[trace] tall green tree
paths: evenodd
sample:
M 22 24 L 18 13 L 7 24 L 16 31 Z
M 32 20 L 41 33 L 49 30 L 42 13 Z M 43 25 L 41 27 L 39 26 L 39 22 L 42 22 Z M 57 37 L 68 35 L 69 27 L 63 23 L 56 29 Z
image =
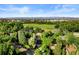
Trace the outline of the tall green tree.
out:
M 19 44 L 20 44 L 24 45 L 26 42 L 26 38 L 24 33 L 21 29 L 19 32 L 18 30 L 18 36 Z

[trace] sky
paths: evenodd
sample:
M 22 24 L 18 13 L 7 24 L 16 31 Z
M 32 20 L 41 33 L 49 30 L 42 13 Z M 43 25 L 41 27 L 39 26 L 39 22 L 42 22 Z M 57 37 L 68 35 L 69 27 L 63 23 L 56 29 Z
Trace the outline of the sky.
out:
M 0 4 L 0 17 L 79 17 L 79 4 Z

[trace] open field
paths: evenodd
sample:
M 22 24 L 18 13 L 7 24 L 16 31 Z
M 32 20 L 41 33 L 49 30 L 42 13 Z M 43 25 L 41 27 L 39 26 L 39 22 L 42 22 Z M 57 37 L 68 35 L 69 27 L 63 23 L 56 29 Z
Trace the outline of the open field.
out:
M 52 31 L 54 29 L 54 25 L 52 24 L 23 24 L 25 28 L 26 27 L 32 27 L 37 28 L 35 27 L 40 28 L 44 30 L 47 30 Z

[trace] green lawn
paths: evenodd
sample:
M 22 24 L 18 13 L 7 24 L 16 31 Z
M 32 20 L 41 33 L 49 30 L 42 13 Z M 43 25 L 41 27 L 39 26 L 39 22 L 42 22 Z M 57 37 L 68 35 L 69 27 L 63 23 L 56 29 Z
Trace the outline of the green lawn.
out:
M 30 26 L 28 27 L 37 27 L 41 28 L 45 30 L 50 30 L 54 29 L 54 25 L 52 24 L 24 24 L 23 23 L 24 27 Z

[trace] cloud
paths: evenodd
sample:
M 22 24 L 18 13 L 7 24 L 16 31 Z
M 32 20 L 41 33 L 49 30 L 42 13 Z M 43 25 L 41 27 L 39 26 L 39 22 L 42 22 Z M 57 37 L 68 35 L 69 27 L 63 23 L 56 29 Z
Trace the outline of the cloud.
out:
M 59 5 L 55 6 L 55 9 L 59 9 L 61 6 L 62 5 Z
M 0 10 L 5 11 L 3 12 L 4 14 L 8 13 L 12 13 L 19 14 L 23 15 L 28 13 L 30 8 L 29 8 L 25 6 L 21 7 L 16 7 L 11 5 L 6 8 L 0 8 Z
M 77 8 L 72 7 L 70 7 L 74 5 L 59 5 L 55 6 L 55 9 L 51 8 L 50 12 L 49 9 L 46 13 L 44 9 L 43 12 L 44 13 L 35 14 L 37 15 L 33 15 L 31 16 L 43 17 L 41 16 L 48 17 L 55 17 L 53 16 L 57 17 L 55 16 L 62 17 L 79 17 L 79 14 L 77 13 L 79 13 Z
M 52 16 L 50 17 L 55 16 L 78 16 L 79 15 L 78 12 L 79 14 L 77 7 L 76 9 L 74 5 L 70 5 L 66 4 L 68 5 L 65 5 L 61 4 L 63 5 L 57 4 L 59 5 L 54 5 L 56 6 L 52 5 L 53 7 L 50 8 L 50 7 L 46 9 L 41 8 L 41 7 L 37 9 L 34 9 L 33 6 L 29 7 L 27 6 L 23 6 L 19 7 L 15 5 L 9 5 L 5 8 L 1 8 L 0 6 L 0 16 L 5 17 L 29 17 L 27 16 L 32 17 L 32 16 L 37 17 L 48 17 Z M 41 4 L 41 6 L 42 6 L 42 5 Z M 44 7 L 45 7 L 45 6 L 44 5 Z M 74 7 L 73 8 L 73 6 L 74 6 Z M 33 8 L 33 9 L 32 10 L 32 8 Z
M 65 16 L 69 17 L 67 16 L 78 16 L 79 14 L 77 13 L 79 13 L 77 8 L 72 7 L 70 7 L 74 5 L 62 5 L 64 4 L 55 6 L 55 9 L 52 8 L 52 10 L 47 12 L 48 15 L 53 16 L 61 16 L 61 17 Z
M 29 8 L 27 7 L 22 7 L 24 8 L 19 8 L 20 10 L 18 11 L 22 14 L 27 14 L 29 12 Z

